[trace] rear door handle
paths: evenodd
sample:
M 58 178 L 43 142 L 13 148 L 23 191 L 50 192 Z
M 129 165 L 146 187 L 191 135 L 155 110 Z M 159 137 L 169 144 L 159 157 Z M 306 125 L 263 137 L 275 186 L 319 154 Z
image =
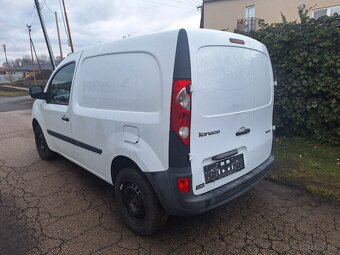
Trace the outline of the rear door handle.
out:
M 64 121 L 67 121 L 68 123 L 69 119 L 69 118 L 64 115 L 63 115 L 61 119 Z
M 246 134 L 250 132 L 250 129 L 248 128 L 245 129 L 241 131 L 238 131 L 236 134 L 236 136 L 240 136 Z

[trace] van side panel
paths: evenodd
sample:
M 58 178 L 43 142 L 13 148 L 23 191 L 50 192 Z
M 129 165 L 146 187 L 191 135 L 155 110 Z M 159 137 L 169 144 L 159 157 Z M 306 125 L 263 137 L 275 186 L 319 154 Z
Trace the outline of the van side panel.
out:
M 160 68 L 156 60 L 152 55 L 146 53 L 137 52 L 131 53 L 111 54 L 86 58 L 82 62 L 82 72 L 80 80 L 82 88 L 78 93 L 80 107 L 95 109 L 122 111 L 126 114 L 129 112 L 149 113 L 158 113 L 161 106 L 161 97 L 162 93 Z
M 97 173 L 104 179 L 111 183 L 111 162 L 117 156 L 125 156 L 131 159 L 145 172 L 167 171 L 168 163 L 170 101 L 173 73 L 173 66 L 178 30 L 161 34 L 145 36 L 101 45 L 85 50 L 80 61 L 75 83 L 72 105 L 74 123 L 72 123 L 73 135 L 76 139 L 102 150 L 102 154 L 97 154 L 78 147 L 77 162 L 87 166 L 93 172 Z

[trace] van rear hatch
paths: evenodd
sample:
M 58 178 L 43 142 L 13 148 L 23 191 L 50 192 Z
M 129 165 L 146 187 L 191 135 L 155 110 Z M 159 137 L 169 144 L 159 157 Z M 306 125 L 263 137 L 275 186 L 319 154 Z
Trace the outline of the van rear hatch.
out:
M 200 47 L 197 52 L 196 61 L 192 62 L 192 69 L 196 69 L 196 74 L 192 81 L 192 102 L 190 146 L 192 177 L 192 185 L 193 193 L 197 195 L 212 190 L 236 179 L 251 171 L 262 163 L 270 156 L 272 145 L 273 80 L 272 70 L 270 60 L 266 53 L 245 46 L 213 45 Z

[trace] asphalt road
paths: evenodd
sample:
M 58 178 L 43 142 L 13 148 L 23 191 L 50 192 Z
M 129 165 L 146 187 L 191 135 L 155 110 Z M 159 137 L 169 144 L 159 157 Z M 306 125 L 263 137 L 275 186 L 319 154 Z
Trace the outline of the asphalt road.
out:
M 155 235 L 148 237 L 139 237 L 130 232 L 122 223 L 118 216 L 111 186 L 62 157 L 50 162 L 41 161 L 36 152 L 30 121 L 30 111 L 18 111 L 14 112 L 0 113 L 0 254 L 158 254 L 329 254 L 340 254 L 340 204 L 316 198 L 303 191 L 264 180 L 252 190 L 224 206 L 200 215 L 191 217 L 170 217 L 166 226 Z
M 0 95 L 0 112 L 16 111 L 21 110 L 32 109 L 32 105 L 34 101 L 30 96 L 9 97 L 1 97 Z

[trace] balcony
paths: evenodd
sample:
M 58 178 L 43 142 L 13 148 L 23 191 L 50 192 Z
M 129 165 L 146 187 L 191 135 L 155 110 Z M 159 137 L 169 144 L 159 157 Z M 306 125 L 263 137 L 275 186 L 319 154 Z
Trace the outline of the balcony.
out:
M 258 19 L 253 17 L 251 18 L 249 18 L 237 20 L 237 29 L 239 32 L 248 33 L 252 31 L 258 30 L 257 29 L 258 23 Z

